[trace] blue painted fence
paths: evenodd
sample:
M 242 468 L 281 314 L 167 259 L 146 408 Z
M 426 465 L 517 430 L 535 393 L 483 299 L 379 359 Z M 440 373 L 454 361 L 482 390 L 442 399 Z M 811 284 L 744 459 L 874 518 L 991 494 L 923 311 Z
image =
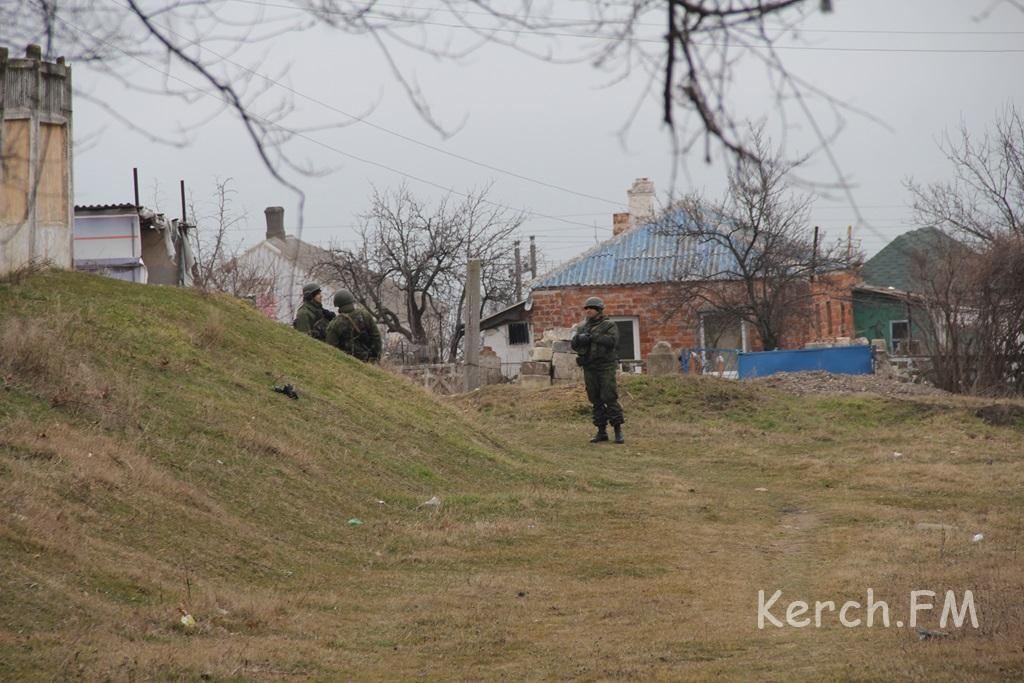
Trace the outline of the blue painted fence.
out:
M 738 374 L 740 379 L 765 376 L 781 372 L 822 371 L 840 374 L 869 374 L 873 372 L 871 347 L 866 345 L 796 350 L 740 353 L 738 359 Z

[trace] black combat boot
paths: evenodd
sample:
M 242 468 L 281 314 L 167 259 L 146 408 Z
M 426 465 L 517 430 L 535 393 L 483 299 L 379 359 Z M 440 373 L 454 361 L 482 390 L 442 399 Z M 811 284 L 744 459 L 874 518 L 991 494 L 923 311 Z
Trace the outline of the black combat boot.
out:
M 621 425 L 614 425 L 614 443 L 619 444 L 624 444 L 624 437 Z
M 607 442 L 609 438 L 607 431 L 606 426 L 599 426 L 597 431 L 595 435 L 590 439 L 590 443 Z

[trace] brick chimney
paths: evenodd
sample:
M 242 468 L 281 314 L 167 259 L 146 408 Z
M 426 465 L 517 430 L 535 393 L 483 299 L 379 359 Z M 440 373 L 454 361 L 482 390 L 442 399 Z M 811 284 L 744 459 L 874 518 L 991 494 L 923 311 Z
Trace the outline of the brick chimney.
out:
M 277 238 L 284 240 L 286 236 L 284 225 L 284 207 L 271 206 L 265 209 L 266 221 L 266 239 Z
M 613 236 L 617 236 L 622 233 L 630 229 L 631 225 L 631 214 L 627 212 L 613 213 Z

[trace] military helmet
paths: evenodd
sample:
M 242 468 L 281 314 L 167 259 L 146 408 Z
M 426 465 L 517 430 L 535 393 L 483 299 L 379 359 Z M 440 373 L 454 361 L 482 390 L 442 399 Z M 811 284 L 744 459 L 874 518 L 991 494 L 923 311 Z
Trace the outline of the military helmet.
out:
M 316 283 L 309 283 L 304 285 L 302 289 L 302 294 L 304 299 L 309 299 L 322 289 L 320 285 Z
M 593 308 L 599 310 L 604 310 L 604 304 L 602 300 L 598 297 L 589 297 L 585 302 L 583 308 Z
M 355 299 L 352 293 L 347 289 L 339 289 L 334 295 L 334 306 L 340 309 L 346 306 L 354 304 Z

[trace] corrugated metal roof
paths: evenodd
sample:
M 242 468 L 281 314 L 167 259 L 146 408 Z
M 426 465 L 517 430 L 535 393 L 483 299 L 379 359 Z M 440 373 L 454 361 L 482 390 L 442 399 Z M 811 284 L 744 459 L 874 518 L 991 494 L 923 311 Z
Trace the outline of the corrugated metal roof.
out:
M 681 278 L 704 279 L 719 277 L 733 259 L 722 246 L 670 234 L 657 224 L 647 224 L 629 230 L 602 243 L 533 282 L 530 289 L 543 289 L 576 286 L 644 284 L 676 280 Z
M 95 211 L 118 210 L 136 210 L 136 205 L 129 203 L 123 203 L 119 204 L 91 205 L 78 205 L 74 206 L 74 211 Z

